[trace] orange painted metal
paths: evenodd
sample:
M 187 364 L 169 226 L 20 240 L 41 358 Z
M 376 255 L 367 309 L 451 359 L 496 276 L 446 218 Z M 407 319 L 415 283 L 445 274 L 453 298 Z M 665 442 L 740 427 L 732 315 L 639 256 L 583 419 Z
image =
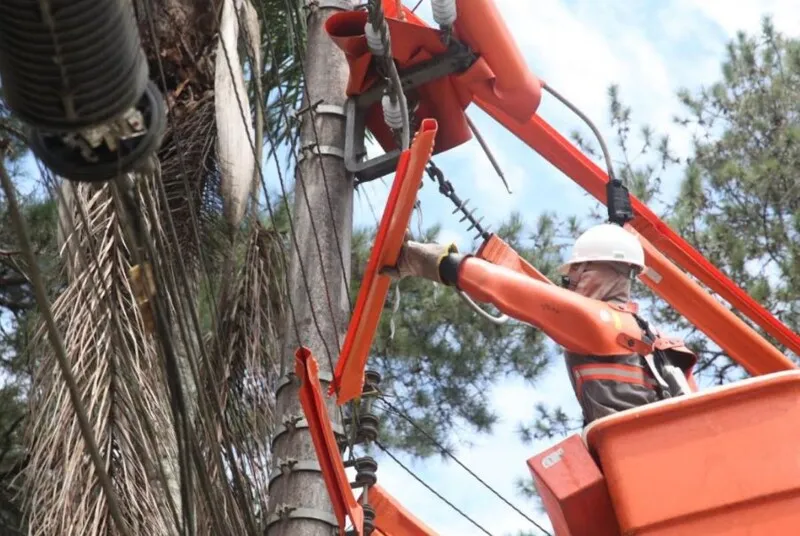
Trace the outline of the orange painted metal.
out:
M 438 533 L 426 525 L 407 510 L 398 502 L 380 485 L 376 484 L 369 489 L 368 496 L 369 503 L 375 510 L 376 514 L 375 523 L 378 534 L 382 534 L 386 536 L 438 536 Z
M 788 371 L 749 379 L 686 396 L 628 410 L 593 422 L 585 431 L 586 442 L 599 460 L 622 532 L 644 536 L 670 536 L 702 534 L 725 536 L 796 534 L 800 525 L 800 467 L 797 450 L 800 439 L 800 371 Z
M 527 461 L 536 488 L 557 536 L 619 536 L 620 532 L 604 477 L 579 435 L 573 435 L 534 456 Z
M 467 257 L 460 264 L 458 274 L 458 286 L 471 297 L 478 301 L 492 304 L 503 313 L 539 328 L 558 344 L 570 352 L 603 356 L 611 356 L 637 351 L 643 355 L 649 354 L 653 347 L 643 341 L 641 330 L 633 316 L 606 302 L 585 297 L 567 289 L 535 279 L 514 269 L 496 265 L 476 257 Z
M 402 154 L 377 233 L 376 239 L 365 272 L 355 307 L 330 387 L 329 394 L 336 393 L 339 405 L 361 396 L 364 379 L 364 372 L 370 349 L 391 282 L 391 278 L 379 274 L 380 268 L 396 265 L 425 169 L 433 149 L 437 128 L 437 121 L 427 118 L 422 124 L 409 149 Z
M 458 17 L 454 27 L 454 36 L 479 54 L 479 59 L 465 71 L 430 82 L 414 90 L 420 106 L 415 113 L 416 119 L 433 118 L 439 122 L 440 128 L 436 142 L 436 152 L 443 152 L 469 141 L 472 137 L 464 111 L 475 95 L 500 107 L 517 121 L 526 121 L 535 113 L 541 100 L 542 84 L 525 67 L 523 57 L 492 0 L 457 0 Z M 347 95 L 351 96 L 363 93 L 381 80 L 365 39 L 364 28 L 368 17 L 365 11 L 336 13 L 326 21 L 326 31 L 344 53 L 350 67 Z M 439 31 L 430 27 L 406 7 L 402 8 L 405 20 L 400 20 L 395 0 L 383 0 L 383 7 L 391 37 L 392 56 L 401 71 L 444 53 L 446 49 Z M 392 134 L 385 125 L 379 102 L 367 110 L 366 124 L 385 152 L 397 148 Z
M 792 331 L 732 281 L 671 229 L 646 206 L 632 195 L 632 203 L 635 215 L 631 225 L 663 253 L 702 282 L 796 354 L 800 356 L 800 335 Z M 534 116 L 527 122 L 522 123 L 496 105 L 476 97 L 476 104 L 602 203 L 606 201 L 605 187 L 608 180 L 608 175 L 540 117 Z M 778 359 L 774 351 L 761 357 L 752 355 L 750 360 L 764 361 L 762 367 L 769 370 L 786 369 L 786 359 Z M 682 284 L 676 288 L 661 287 L 661 297 L 672 303 L 673 299 L 686 302 L 683 292 L 694 292 L 693 288 Z M 752 344 L 762 346 L 762 341 L 755 341 L 754 337 L 761 338 L 751 330 L 747 337 L 753 339 Z M 695 312 L 694 316 L 717 312 L 702 309 Z M 725 345 L 725 350 L 731 352 L 730 345 Z M 687 310 L 680 310 L 682 314 L 687 315 Z
M 363 531 L 363 509 L 356 500 L 352 492 L 338 448 L 321 390 L 317 362 L 308 348 L 301 347 L 296 352 L 295 372 L 302 383 L 299 394 L 302 407 L 307 420 L 322 474 L 340 527 L 339 532 L 340 536 L 344 536 L 348 518 L 360 535 Z
M 644 248 L 648 269 L 639 278 L 725 351 L 751 374 L 756 375 L 797 368 L 793 362 L 677 267 L 652 244 L 628 224 L 627 229 L 638 237 Z

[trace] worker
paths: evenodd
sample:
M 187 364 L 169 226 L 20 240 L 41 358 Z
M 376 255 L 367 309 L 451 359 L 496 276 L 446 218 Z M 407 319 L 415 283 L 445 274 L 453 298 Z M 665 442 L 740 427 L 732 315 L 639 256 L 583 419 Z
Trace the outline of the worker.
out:
M 559 269 L 563 277 L 562 287 L 541 281 L 471 255 L 461 255 L 454 244 L 418 243 L 406 238 L 396 266 L 384 268 L 382 272 L 395 278 L 414 276 L 457 287 L 475 300 L 495 305 L 501 312 L 537 327 L 565 349 L 565 359 L 573 389 L 582 409 L 585 424 L 611 414 L 697 390 L 691 373 L 697 358 L 678 339 L 668 339 L 653 331 L 637 313 L 637 306 L 629 301 L 633 279 L 645 268 L 643 249 L 637 237 L 619 225 L 604 223 L 588 229 L 574 243 L 570 259 Z

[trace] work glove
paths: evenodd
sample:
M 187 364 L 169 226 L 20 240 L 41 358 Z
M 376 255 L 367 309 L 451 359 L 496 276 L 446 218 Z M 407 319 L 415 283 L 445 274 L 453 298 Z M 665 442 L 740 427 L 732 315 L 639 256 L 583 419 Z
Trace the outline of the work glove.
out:
M 447 255 L 458 252 L 456 245 L 452 243 L 444 245 L 435 243 L 421 243 L 409 240 L 407 236 L 399 255 L 397 264 L 391 267 L 385 266 L 380 270 L 380 274 L 399 279 L 411 276 L 420 277 L 441 283 L 439 272 L 439 265 Z

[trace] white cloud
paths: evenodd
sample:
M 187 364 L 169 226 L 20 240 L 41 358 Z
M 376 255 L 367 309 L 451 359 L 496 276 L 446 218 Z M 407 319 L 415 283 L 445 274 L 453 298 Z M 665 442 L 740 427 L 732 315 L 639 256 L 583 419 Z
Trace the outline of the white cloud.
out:
M 800 5 L 796 1 L 778 0 L 758 0 L 740 1 L 735 3 L 723 0 L 674 0 L 678 7 L 687 10 L 692 18 L 704 17 L 713 21 L 721 27 L 728 35 L 733 36 L 740 30 L 751 33 L 759 31 L 762 17 L 767 14 L 771 15 L 778 30 L 789 33 L 800 33 Z

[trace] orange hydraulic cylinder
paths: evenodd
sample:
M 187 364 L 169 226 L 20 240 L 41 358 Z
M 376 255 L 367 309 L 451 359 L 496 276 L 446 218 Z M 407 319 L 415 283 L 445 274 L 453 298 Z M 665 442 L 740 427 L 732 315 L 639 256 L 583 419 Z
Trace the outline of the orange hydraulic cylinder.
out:
M 633 227 L 682 268 L 686 270 L 719 295 L 796 354 L 800 355 L 800 336 L 777 319 L 760 304 L 745 292 L 671 229 L 644 204 L 632 195 L 632 202 L 635 218 L 631 223 Z M 497 106 L 485 99 L 476 97 L 475 101 L 477 105 L 584 189 L 604 204 L 606 198 L 605 187 L 608 180 L 608 175 L 540 117 L 534 115 L 529 121 L 521 122 Z
M 638 237 L 644 248 L 648 269 L 640 275 L 640 279 L 719 346 L 733 359 L 743 366 L 753 376 L 797 368 L 790 360 L 711 295 L 679 269 L 653 246 L 649 241 L 627 224 L 627 229 Z
M 431 119 L 425 119 L 409 150 L 403 152 L 398 165 L 395 180 L 392 186 L 362 282 L 330 388 L 329 394 L 336 393 L 338 405 L 360 397 L 362 391 L 366 364 L 391 281 L 390 277 L 378 274 L 382 267 L 396 265 L 413 209 L 424 171 L 432 152 L 437 131 L 437 122 Z

